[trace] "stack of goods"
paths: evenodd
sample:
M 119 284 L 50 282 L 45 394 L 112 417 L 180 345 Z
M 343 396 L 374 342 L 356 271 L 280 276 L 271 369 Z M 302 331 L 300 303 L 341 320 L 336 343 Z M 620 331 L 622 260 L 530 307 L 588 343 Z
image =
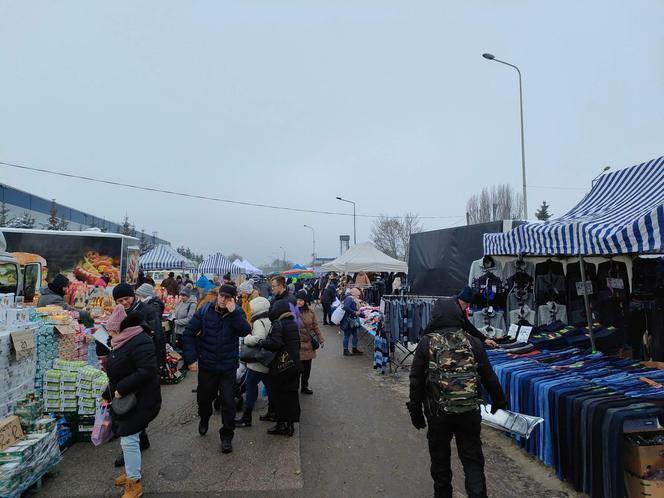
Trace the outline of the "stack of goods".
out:
M 17 360 L 12 344 L 12 333 L 18 331 L 14 330 L 0 330 L 0 417 L 4 417 L 10 414 L 13 407 L 17 401 L 25 397 L 27 393 L 34 390 L 34 380 L 36 365 L 36 357 L 33 347 L 32 354 Z
M 94 290 L 94 286 L 86 284 L 87 283 L 76 281 L 72 281 L 67 288 L 67 292 L 65 296 L 65 301 L 70 305 L 78 309 L 83 309 L 86 305 L 93 290 Z
M 58 444 L 56 422 L 54 418 L 42 416 L 43 406 L 41 400 L 33 393 L 18 402 L 14 415 L 0 421 L 0 426 L 4 427 L 9 439 L 0 442 L 4 447 L 0 446 L 0 496 L 8 496 L 15 497 L 19 496 L 39 479 L 55 464 L 60 460 L 60 450 Z
M 93 318 L 98 318 L 110 313 L 112 311 L 115 304 L 113 299 L 111 295 L 94 295 L 90 297 L 89 306 L 89 312 Z
M 34 389 L 39 392 L 43 389 L 42 382 L 46 371 L 52 369 L 54 361 L 58 358 L 59 350 L 59 335 L 54 332 L 54 326 L 39 320 L 36 341 L 37 353 L 35 379 Z
M 649 368 L 634 360 L 607 356 L 600 353 L 591 354 L 569 347 L 555 351 L 533 350 L 527 355 L 517 355 L 495 350 L 486 351 L 510 402 L 510 408 L 516 412 L 543 418 L 545 422 L 534 430 L 529 440 L 520 441 L 523 447 L 546 464 L 555 468 L 559 477 L 568 481 L 579 491 L 587 492 L 591 497 L 608 496 L 622 496 L 624 481 L 621 445 L 622 434 L 630 424 L 642 430 L 649 425 L 657 426 L 656 418 L 664 416 L 664 370 Z M 656 422 L 641 423 L 642 419 Z
M 78 391 L 78 373 L 81 368 L 85 366 L 85 362 L 77 361 L 69 361 L 58 359 L 54 362 L 54 369 L 47 371 L 44 380 L 44 397 L 46 401 L 46 410 L 58 412 L 76 412 L 78 408 L 77 389 Z
M 78 404 L 78 415 L 95 415 L 97 404 L 108 382 L 106 375 L 102 371 L 90 366 L 86 366 L 81 368 L 78 372 L 77 390 Z

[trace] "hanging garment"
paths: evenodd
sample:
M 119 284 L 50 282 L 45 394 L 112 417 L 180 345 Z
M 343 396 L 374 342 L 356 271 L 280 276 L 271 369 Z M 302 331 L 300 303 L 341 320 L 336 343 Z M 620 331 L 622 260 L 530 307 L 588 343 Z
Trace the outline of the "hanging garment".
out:
M 489 339 L 500 339 L 506 336 L 505 329 L 496 328 L 489 325 L 477 329 L 481 332 Z
M 532 309 L 535 309 L 535 297 L 533 292 L 525 290 L 518 289 L 514 289 L 508 294 L 507 301 L 507 310 L 514 310 L 521 307 L 521 306 L 526 305 Z
M 628 314 L 630 287 L 626 264 L 621 262 L 616 262 L 612 260 L 600 264 L 598 268 L 597 277 L 597 311 L 599 322 L 604 325 L 620 326 L 624 325 Z
M 550 302 L 538 307 L 538 325 L 546 325 L 556 321 L 559 321 L 563 323 L 567 323 L 567 310 L 566 306 L 555 303 L 557 302 L 550 301 Z
M 469 318 L 472 324 L 481 331 L 482 327 L 489 326 L 500 329 L 505 330 L 506 326 L 503 312 L 494 310 L 489 308 L 485 308 L 481 311 L 476 312 Z
M 562 263 L 547 260 L 546 262 L 535 265 L 535 280 L 536 302 L 539 306 L 545 304 L 549 301 L 554 301 L 560 304 L 566 304 L 567 299 L 564 273 Z
M 515 324 L 533 326 L 537 324 L 536 316 L 536 312 L 527 305 L 524 305 L 519 308 L 515 310 L 509 311 L 509 320 L 510 324 Z
M 566 277 L 568 296 L 568 315 L 569 323 L 578 326 L 587 324 L 587 319 L 583 295 L 578 293 L 578 288 L 582 283 L 580 262 L 576 262 L 568 265 L 567 270 L 567 279 Z M 591 312 L 597 311 L 597 275 L 595 266 L 590 263 L 584 262 L 585 266 L 586 281 L 592 284 L 592 290 L 588 297 L 590 304 Z
M 472 262 L 469 274 L 468 285 L 473 286 L 474 281 L 483 275 L 489 272 L 493 273 L 498 278 L 502 280 L 504 274 L 501 266 L 490 256 L 485 256 L 481 259 Z

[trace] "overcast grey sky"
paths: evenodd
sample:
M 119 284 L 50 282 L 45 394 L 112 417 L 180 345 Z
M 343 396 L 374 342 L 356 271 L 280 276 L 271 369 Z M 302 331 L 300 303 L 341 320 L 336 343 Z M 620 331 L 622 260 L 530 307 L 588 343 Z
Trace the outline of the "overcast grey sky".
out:
M 564 213 L 582 197 L 584 188 L 604 166 L 623 167 L 664 155 L 664 1 L 506 1 L 374 0 L 116 1 L 112 2 L 0 0 L 0 160 L 121 181 L 226 198 L 312 209 L 351 212 L 352 207 L 335 200 L 337 194 L 356 201 L 359 214 L 416 212 L 423 216 L 457 216 L 425 221 L 426 230 L 464 223 L 465 200 L 485 186 L 506 182 L 521 188 L 517 76 L 510 68 L 481 58 L 486 51 L 520 66 L 523 72 L 528 185 L 530 217 L 545 198 L 556 216 Z M 257 265 L 279 256 L 283 245 L 289 258 L 305 263 L 311 254 L 311 232 L 301 225 L 316 227 L 319 256 L 337 256 L 339 234 L 352 234 L 352 218 L 287 212 L 191 200 L 0 168 L 1 182 L 119 222 L 126 212 L 137 225 L 199 252 L 239 252 Z M 372 220 L 358 219 L 358 241 L 368 240 Z

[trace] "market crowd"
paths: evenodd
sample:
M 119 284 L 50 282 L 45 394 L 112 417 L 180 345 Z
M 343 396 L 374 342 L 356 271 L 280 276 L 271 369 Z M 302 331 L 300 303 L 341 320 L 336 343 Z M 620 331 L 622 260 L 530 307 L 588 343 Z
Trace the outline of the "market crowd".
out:
M 317 289 L 289 282 L 281 275 L 262 281 L 246 280 L 237 285 L 227 273 L 220 282 L 202 276 L 194 283 L 187 275 L 177 277 L 172 273 L 160 284 L 169 294 L 178 296 L 177 304 L 168 318 L 172 324 L 175 346 L 181 349 L 186 369 L 197 374 L 198 385 L 196 391 L 199 415 L 199 435 L 206 436 L 215 406 L 221 412 L 222 426 L 220 430 L 221 453 L 231 453 L 235 428 L 251 427 L 260 383 L 264 384 L 268 397 L 268 410 L 259 420 L 275 423 L 266 431 L 269 435 L 292 437 L 300 417 L 299 394 L 312 395 L 309 383 L 313 358 L 325 343 L 311 303 L 319 297 Z M 112 405 L 112 432 L 119 437 L 122 451 L 115 461 L 116 466 L 126 469 L 115 481 L 116 486 L 124 488 L 123 498 L 136 498 L 143 495 L 141 479 L 141 452 L 151 447 L 146 430 L 161 408 L 160 370 L 164 368 L 167 339 L 162 323 L 165 306 L 155 291 L 155 284 L 150 275 L 141 273 L 137 288 L 124 283 L 114 287 L 111 292 L 116 305 L 106 323 L 109 339 L 108 344 L 97 343 L 96 353 L 109 378 L 109 386 L 104 396 Z M 55 278 L 53 295 L 58 295 L 68 282 Z M 237 416 L 236 405 L 242 397 L 245 409 Z

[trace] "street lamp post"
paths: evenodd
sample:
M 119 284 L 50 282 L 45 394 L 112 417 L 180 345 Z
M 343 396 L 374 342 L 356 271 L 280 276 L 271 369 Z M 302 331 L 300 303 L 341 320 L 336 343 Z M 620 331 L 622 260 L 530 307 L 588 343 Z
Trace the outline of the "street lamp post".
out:
M 481 55 L 488 60 L 498 62 L 513 68 L 517 71 L 519 79 L 520 112 L 521 136 L 522 167 L 523 198 L 524 210 L 523 214 L 525 222 L 528 218 L 527 199 L 526 177 L 525 154 L 524 124 L 523 113 L 522 82 L 522 77 L 520 69 L 515 65 L 495 58 L 494 54 L 485 53 Z
M 345 202 L 349 203 L 353 205 L 353 215 L 354 235 L 354 245 L 356 245 L 356 205 L 354 201 L 347 200 L 337 196 L 336 199 Z
M 283 259 L 284 267 L 286 267 L 286 253 L 285 249 L 281 246 L 280 245 L 280 249 L 282 249 L 283 253 Z
M 609 166 L 605 166 L 601 172 L 591 181 L 591 188 L 593 187 L 595 182 L 607 171 L 611 169 L 611 167 Z
M 316 258 L 315 236 L 315 230 L 314 228 L 310 226 L 305 224 L 303 226 L 312 230 L 313 243 L 312 262 L 312 266 L 314 266 Z

